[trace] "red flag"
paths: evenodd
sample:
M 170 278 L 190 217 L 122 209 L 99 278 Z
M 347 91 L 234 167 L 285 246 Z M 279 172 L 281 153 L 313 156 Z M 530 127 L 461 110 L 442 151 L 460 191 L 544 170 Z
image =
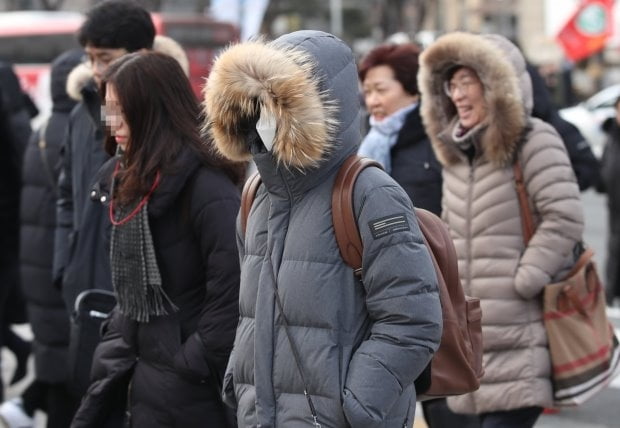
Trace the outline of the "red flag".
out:
M 562 46 L 567 57 L 573 61 L 577 61 L 587 57 L 594 53 L 603 49 L 607 40 L 613 34 L 613 25 L 612 8 L 614 0 L 583 0 L 581 4 L 561 30 L 556 37 Z

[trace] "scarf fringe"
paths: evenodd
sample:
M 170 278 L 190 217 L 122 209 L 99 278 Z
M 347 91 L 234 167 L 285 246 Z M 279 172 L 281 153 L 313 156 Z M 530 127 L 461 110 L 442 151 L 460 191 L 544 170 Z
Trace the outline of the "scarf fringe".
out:
M 178 308 L 164 291 L 160 273 L 157 263 L 153 241 L 148 221 L 148 213 L 147 202 L 136 216 L 126 223 L 112 228 L 112 238 L 110 254 L 112 269 L 112 281 L 117 297 L 121 313 L 137 322 L 149 322 L 151 316 L 161 316 L 168 315 L 169 311 L 176 312 Z M 121 216 L 128 210 L 119 208 Z

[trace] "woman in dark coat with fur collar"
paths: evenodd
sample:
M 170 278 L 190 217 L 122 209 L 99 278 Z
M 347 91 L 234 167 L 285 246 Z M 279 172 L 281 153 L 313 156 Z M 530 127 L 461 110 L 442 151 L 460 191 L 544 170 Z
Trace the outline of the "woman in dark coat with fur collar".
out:
M 73 422 L 73 427 L 99 427 L 111 409 L 127 407 L 131 427 L 227 427 L 227 414 L 220 398 L 221 380 L 232 346 L 238 318 L 239 267 L 235 239 L 235 220 L 239 207 L 238 181 L 242 172 L 215 158 L 201 140 L 198 131 L 199 109 L 189 83 L 178 63 L 170 57 L 156 53 L 129 54 L 111 65 L 103 79 L 101 93 L 105 100 L 105 118 L 109 136 L 106 141 L 106 150 L 119 153 L 101 169 L 98 184 L 98 199 L 109 203 L 109 214 L 112 224 L 110 260 L 113 284 L 118 302 L 94 358 L 91 385 Z

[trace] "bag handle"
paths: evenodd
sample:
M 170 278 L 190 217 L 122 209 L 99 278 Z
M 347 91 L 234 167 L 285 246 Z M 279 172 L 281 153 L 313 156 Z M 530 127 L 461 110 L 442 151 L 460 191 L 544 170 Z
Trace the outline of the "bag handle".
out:
M 577 273 L 581 269 L 588 264 L 594 255 L 593 249 L 587 246 L 574 265 L 566 276 L 566 279 L 571 277 Z
M 368 158 L 361 157 L 357 155 L 351 155 L 345 161 L 341 167 L 337 175 L 333 186 L 332 197 L 332 219 L 335 236 L 342 258 L 349 267 L 353 268 L 355 276 L 361 277 L 362 273 L 362 262 L 363 246 L 353 207 L 353 198 L 355 183 L 359 174 L 367 167 L 373 166 L 383 169 L 380 163 Z
M 535 230 L 533 218 L 529 205 L 529 199 L 525 185 L 521 164 L 518 158 L 517 158 L 513 165 L 513 170 L 516 188 L 519 202 L 522 226 L 522 231 L 524 243 L 527 245 L 534 234 L 534 230 Z

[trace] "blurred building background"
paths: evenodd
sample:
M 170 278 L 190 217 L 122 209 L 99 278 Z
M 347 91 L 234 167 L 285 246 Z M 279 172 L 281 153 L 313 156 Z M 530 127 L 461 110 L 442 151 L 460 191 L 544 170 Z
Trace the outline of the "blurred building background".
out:
M 252 11 L 254 4 L 260 3 L 259 32 L 272 38 L 286 32 L 304 28 L 320 29 L 337 34 L 350 44 L 358 56 L 363 54 L 377 44 L 396 34 L 395 40 L 408 38 L 425 45 L 444 32 L 457 30 L 500 33 L 517 42 L 529 60 L 538 66 L 545 77 L 559 106 L 572 104 L 611 84 L 620 82 L 620 36 L 614 35 L 603 51 L 577 63 L 566 60 L 555 36 L 582 0 L 219 0 L 137 0 L 151 11 L 207 13 L 215 3 L 225 4 L 223 8 L 241 15 L 246 11 Z M 0 10 L 43 9 L 84 11 L 101 0 L 0 0 Z M 615 23 L 620 24 L 620 5 L 615 5 Z M 239 16 L 238 22 L 242 22 L 245 17 Z

